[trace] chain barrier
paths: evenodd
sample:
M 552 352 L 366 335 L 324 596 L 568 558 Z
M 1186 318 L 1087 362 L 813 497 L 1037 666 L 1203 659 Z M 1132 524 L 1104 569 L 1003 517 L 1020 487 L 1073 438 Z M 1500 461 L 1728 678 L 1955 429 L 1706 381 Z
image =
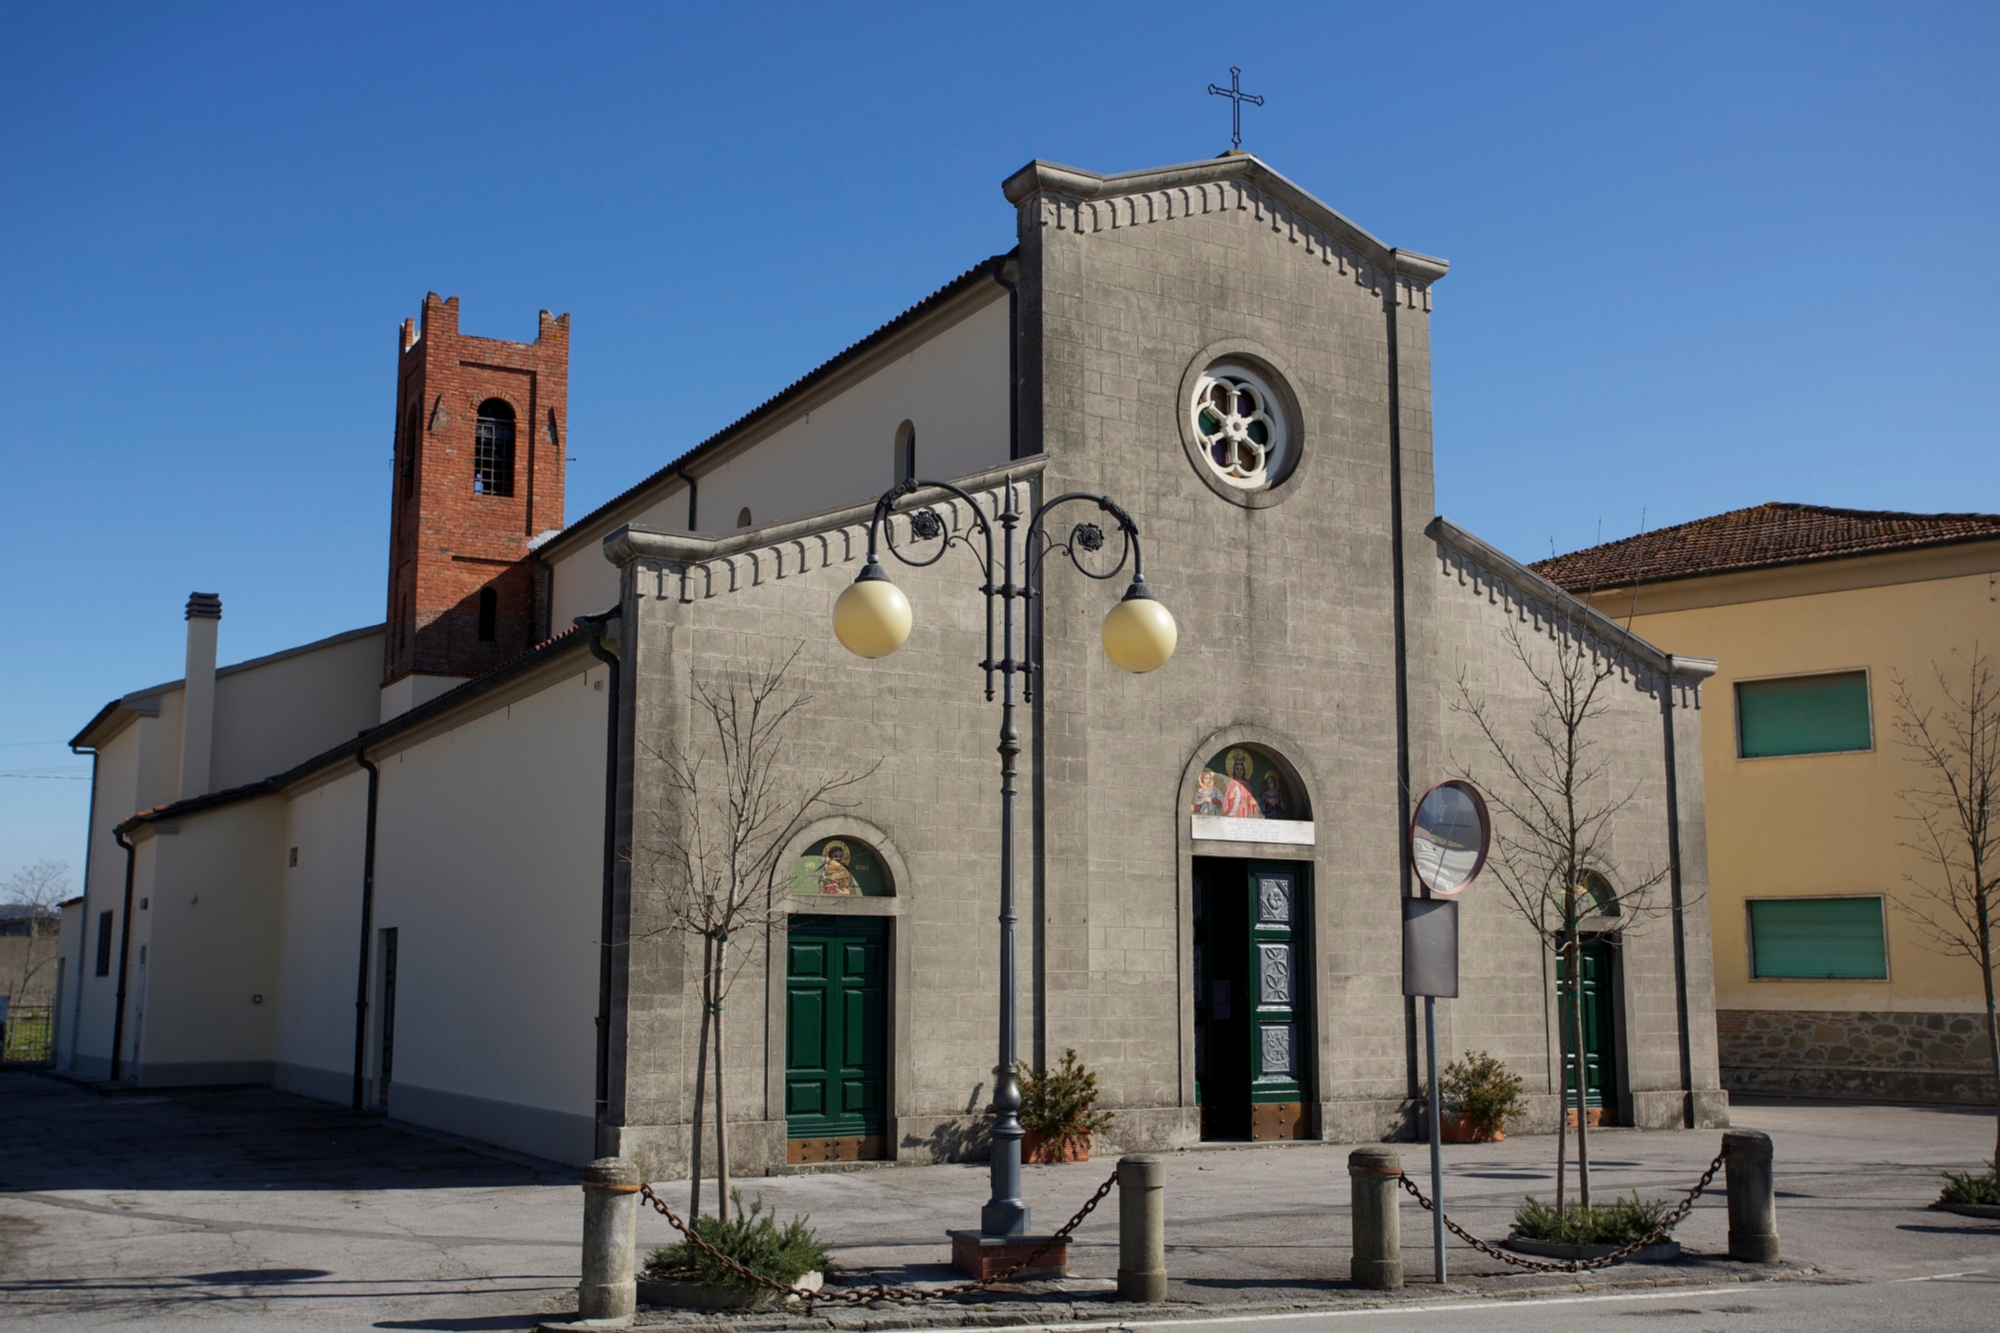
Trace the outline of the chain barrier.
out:
M 640 1194 L 687 1242 L 742 1280 L 805 1303 L 809 1314 L 814 1303 L 863 1305 L 878 1301 L 912 1302 L 950 1300 L 972 1292 L 986 1290 L 1005 1283 L 1029 1269 L 1069 1237 L 1118 1183 L 1116 1168 L 1062 1228 L 1020 1262 L 992 1277 L 942 1288 L 919 1288 L 878 1283 L 867 1287 L 810 1290 L 777 1281 L 738 1263 L 698 1236 L 648 1184 L 641 1185 Z
M 1666 1214 L 1659 1225 L 1646 1236 L 1612 1253 L 1595 1259 L 1550 1262 L 1527 1258 L 1498 1248 L 1472 1235 L 1447 1215 L 1442 1215 L 1443 1224 L 1454 1234 L 1478 1251 L 1509 1264 L 1533 1270 L 1575 1273 L 1604 1268 L 1625 1260 L 1643 1248 L 1668 1238 L 1673 1230 L 1686 1216 L 1699 1196 L 1704 1192 L 1724 1162 L 1724 1153 L 1719 1152 L 1693 1187 L 1676 1208 Z M 1406 1173 L 1399 1177 L 1404 1189 L 1417 1200 L 1426 1212 L 1433 1211 L 1434 1206 Z

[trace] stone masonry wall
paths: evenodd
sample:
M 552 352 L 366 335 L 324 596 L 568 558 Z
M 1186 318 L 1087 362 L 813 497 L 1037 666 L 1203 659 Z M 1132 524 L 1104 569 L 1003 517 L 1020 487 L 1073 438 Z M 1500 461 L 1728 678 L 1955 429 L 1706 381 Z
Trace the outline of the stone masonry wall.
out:
M 1981 1015 L 1960 1013 L 1845 1011 L 1724 1010 L 1717 1013 L 1722 1083 L 1731 1092 L 1815 1097 L 1990 1104 L 1996 1095 L 1988 1044 Z

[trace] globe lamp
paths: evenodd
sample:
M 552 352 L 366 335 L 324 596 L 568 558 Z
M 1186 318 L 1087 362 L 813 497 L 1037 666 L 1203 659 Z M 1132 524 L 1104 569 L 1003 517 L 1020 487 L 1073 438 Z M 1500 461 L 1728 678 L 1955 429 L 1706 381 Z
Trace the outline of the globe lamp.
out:
M 835 634 L 845 648 L 863 658 L 880 658 L 892 654 L 907 641 L 913 622 L 912 609 L 906 596 L 887 576 L 879 563 L 871 556 L 853 583 L 836 600 L 833 617 Z
M 1136 674 L 1143 674 L 1159 668 L 1169 660 L 1177 644 L 1177 626 L 1172 616 L 1142 581 L 1135 579 L 1120 602 L 1107 614 L 1101 632 L 1101 642 L 1107 658 L 1120 669 Z

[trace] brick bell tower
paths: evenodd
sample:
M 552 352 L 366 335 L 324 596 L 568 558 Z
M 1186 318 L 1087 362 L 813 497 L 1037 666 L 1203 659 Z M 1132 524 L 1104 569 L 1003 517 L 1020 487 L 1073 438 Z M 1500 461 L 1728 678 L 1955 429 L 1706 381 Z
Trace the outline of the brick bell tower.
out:
M 533 344 L 460 335 L 458 299 L 428 294 L 419 320 L 405 320 L 400 332 L 383 708 L 384 720 L 528 652 L 541 637 L 542 593 L 529 553 L 535 537 L 563 527 L 569 318 L 541 311 Z

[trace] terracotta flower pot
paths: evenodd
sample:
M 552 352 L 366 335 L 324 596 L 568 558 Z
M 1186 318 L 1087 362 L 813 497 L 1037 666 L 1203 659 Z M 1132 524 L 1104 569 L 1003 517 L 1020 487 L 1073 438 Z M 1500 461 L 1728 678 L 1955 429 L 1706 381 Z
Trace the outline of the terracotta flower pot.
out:
M 1457 1112 L 1443 1111 L 1440 1124 L 1440 1138 L 1442 1142 L 1459 1143 L 1499 1142 L 1505 1139 L 1504 1131 L 1484 1132 L 1483 1127 Z
M 1022 1147 L 1023 1161 L 1035 1164 L 1054 1164 L 1089 1161 L 1092 1136 L 1086 1135 L 1068 1138 L 1050 1139 L 1040 1130 L 1026 1129 Z

